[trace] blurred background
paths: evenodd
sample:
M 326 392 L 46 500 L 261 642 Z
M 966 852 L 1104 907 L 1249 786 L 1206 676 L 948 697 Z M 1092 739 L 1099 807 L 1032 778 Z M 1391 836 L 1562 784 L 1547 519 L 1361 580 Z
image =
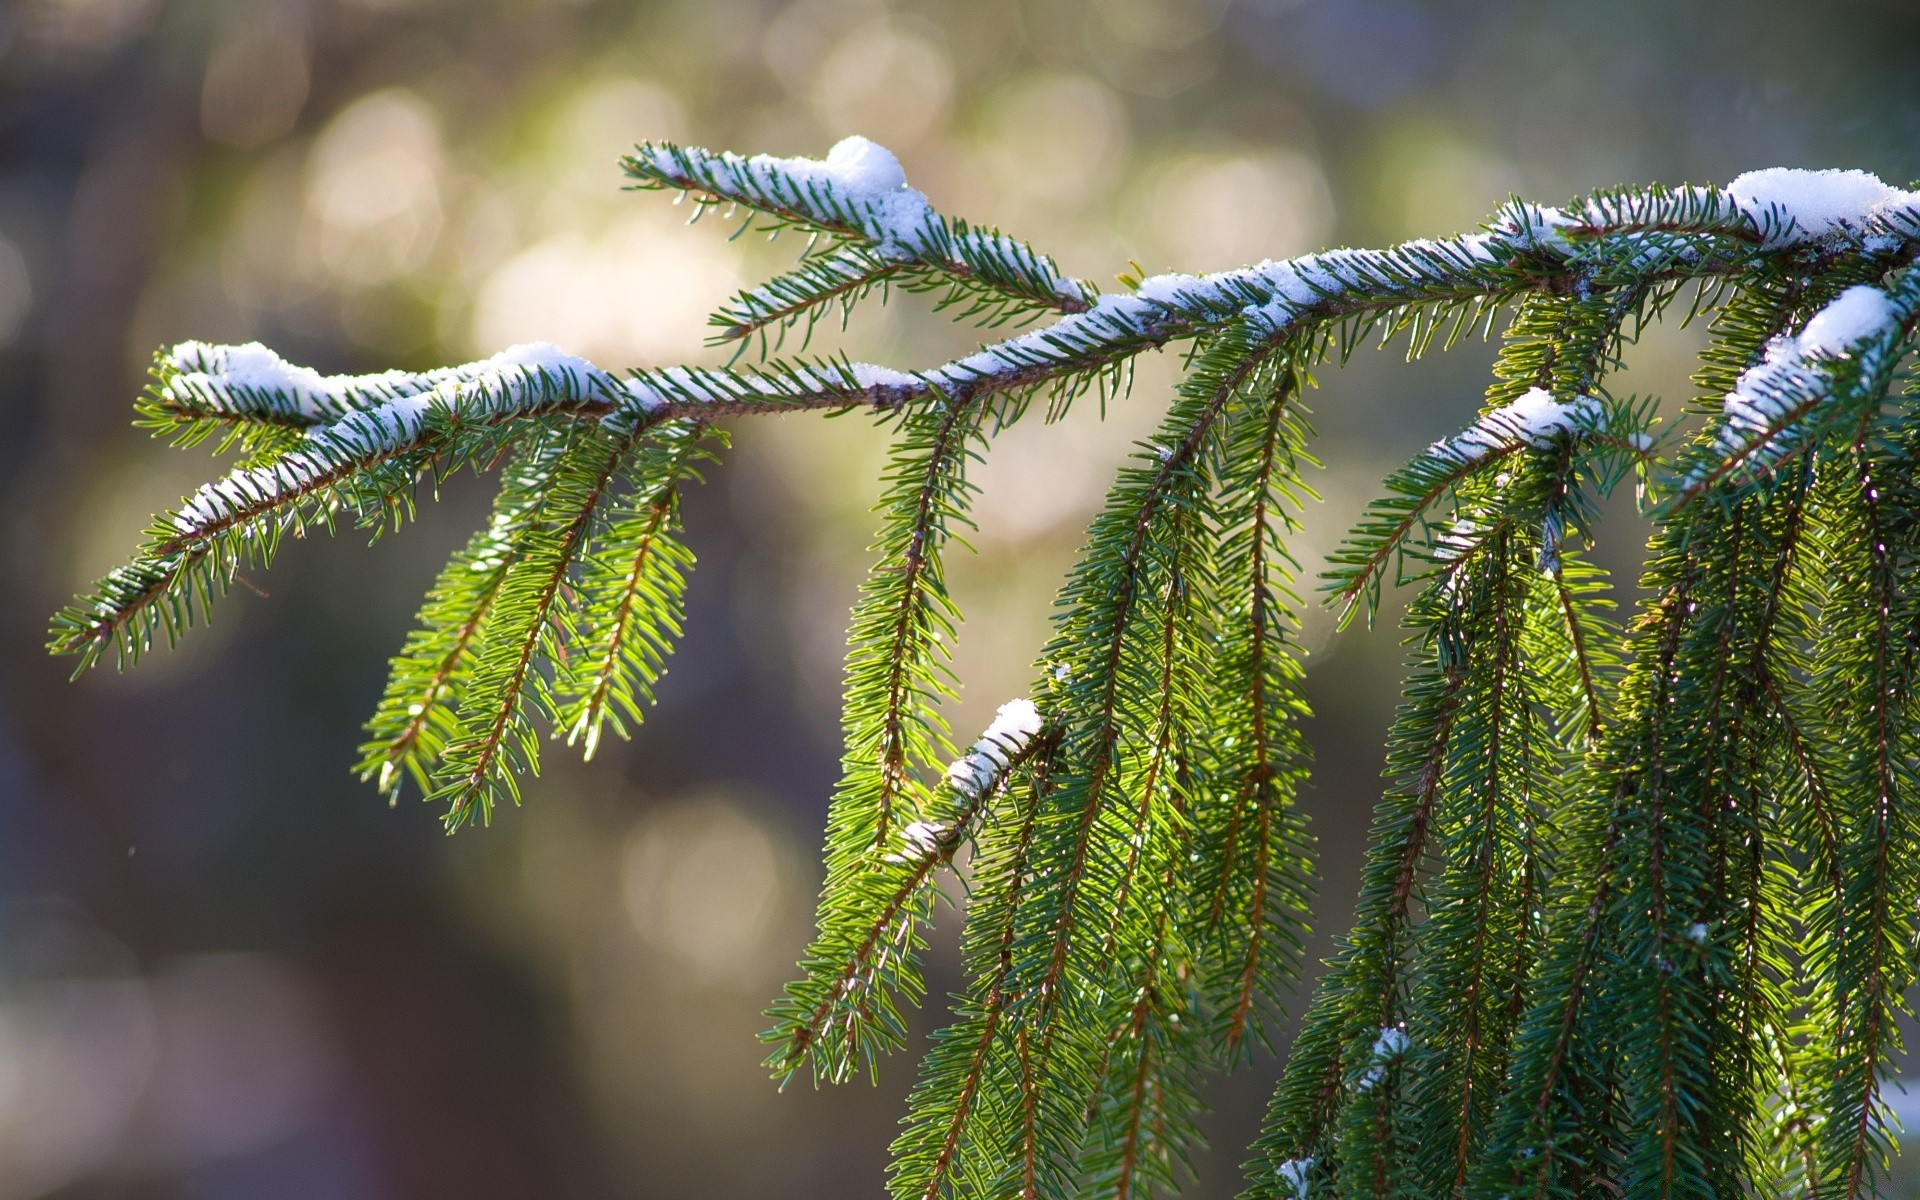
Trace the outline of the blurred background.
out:
M 639 138 L 813 155 L 854 131 L 889 144 L 942 211 L 1008 228 L 1105 286 L 1128 265 L 1187 270 L 1472 228 L 1511 192 L 1550 203 L 1616 181 L 1711 182 L 1766 165 L 1864 167 L 1898 183 L 1920 174 L 1920 10 L 1905 1 L 1541 4 L 1501 0 L 0 0 L 0 1007 L 0 1197 L 875 1197 L 914 1062 L 901 1055 L 870 1084 L 776 1094 L 758 1066 L 761 1015 L 805 941 L 838 745 L 837 693 L 847 611 L 865 562 L 884 441 L 859 420 L 757 419 L 686 509 L 697 553 L 689 632 L 645 729 L 584 768 L 559 750 L 522 809 L 450 840 L 424 805 L 390 810 L 346 769 L 392 653 L 437 565 L 483 516 L 488 481 L 462 477 L 400 537 L 298 543 L 174 652 L 75 682 L 41 651 L 47 615 L 131 550 L 148 520 L 219 469 L 204 451 L 171 452 L 128 427 L 129 407 L 154 348 L 179 339 L 263 340 L 324 371 L 433 366 L 544 338 L 610 366 L 719 361 L 703 344 L 711 306 L 792 259 L 797 242 L 732 241 L 659 195 L 623 193 L 615 157 Z M 955 730 L 964 739 L 1024 683 L 1047 631 L 1048 602 L 1117 461 L 1163 410 L 1175 363 L 1150 358 L 1132 397 L 1008 434 L 981 470 L 980 534 L 950 572 L 965 613 Z M 1389 351 L 1325 373 L 1314 401 L 1325 468 L 1298 550 L 1304 562 L 1329 548 L 1387 469 L 1472 416 L 1492 350 L 1477 342 L 1410 368 Z M 1316 613 L 1306 623 L 1319 776 L 1307 799 L 1325 856 L 1316 958 L 1347 919 L 1403 650 L 1391 625 L 1339 634 Z M 821 345 L 902 367 L 928 366 L 976 342 L 908 296 Z M 1196 1196 L 1230 1196 L 1278 1065 L 1268 1060 L 1215 1086 Z M 1614 388 L 1682 400 L 1698 330 L 1652 330 Z M 1630 580 L 1640 542 L 1628 498 L 1600 550 Z M 957 987 L 954 921 L 936 934 L 933 994 Z

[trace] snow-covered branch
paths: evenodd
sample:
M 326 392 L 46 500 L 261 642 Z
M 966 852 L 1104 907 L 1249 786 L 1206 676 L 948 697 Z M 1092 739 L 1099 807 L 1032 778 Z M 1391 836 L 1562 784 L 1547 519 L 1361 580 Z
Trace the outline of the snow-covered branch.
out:
M 1920 268 L 1908 268 L 1889 292 L 1867 284 L 1848 288 L 1815 314 L 1798 335 L 1784 334 L 1769 341 L 1762 360 L 1742 373 L 1724 399 L 1711 455 L 1694 464 L 1675 502 L 1685 503 L 1727 477 L 1765 467 L 1780 460 L 1804 442 L 1803 433 L 1825 412 L 1854 393 L 1879 394 L 1898 356 L 1895 352 L 1920 315 Z
M 920 267 L 1000 295 L 1016 303 L 1069 313 L 1086 310 L 1092 287 L 1059 273 L 1053 262 L 1012 237 L 941 217 L 923 193 L 908 186 L 899 158 L 871 140 L 854 135 L 836 144 L 825 159 L 741 155 L 663 144 L 640 145 L 623 165 L 639 186 L 673 188 L 707 203 L 731 204 L 767 215 L 775 221 L 846 239 L 864 251 L 822 278 L 810 280 L 804 271 L 743 295 L 736 305 L 741 317 L 730 337 L 861 287 L 901 267 Z

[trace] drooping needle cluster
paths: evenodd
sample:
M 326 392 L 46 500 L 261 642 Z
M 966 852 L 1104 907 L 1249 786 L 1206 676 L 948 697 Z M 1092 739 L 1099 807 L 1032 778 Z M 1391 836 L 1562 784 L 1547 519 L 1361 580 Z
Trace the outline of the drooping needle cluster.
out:
M 1292 536 L 1312 463 L 1301 395 L 1312 369 L 1375 334 L 1420 354 L 1511 313 L 1482 415 L 1393 474 L 1321 577 L 1331 604 L 1372 618 L 1385 587 L 1411 584 L 1412 661 L 1353 927 L 1318 982 L 1249 1172 L 1251 1198 L 1859 1195 L 1872 1189 L 1888 1144 L 1885 1072 L 1920 930 L 1914 676 L 1920 652 L 1920 433 L 1904 368 L 1920 313 L 1920 199 L 1859 172 L 1756 171 L 1723 188 L 1606 190 L 1560 210 L 1513 201 L 1473 235 L 1146 280 L 1102 294 L 1016 239 L 939 214 L 884 148 L 854 137 L 816 161 L 643 145 L 624 163 L 633 182 L 808 238 L 797 265 L 716 313 L 716 341 L 761 351 L 751 366 L 612 372 L 542 344 L 431 372 L 324 377 L 256 345 L 184 344 L 157 356 L 140 423 L 182 444 L 217 436 L 241 461 L 157 521 L 143 550 L 54 621 L 56 651 L 125 662 L 195 622 L 244 567 L 316 525 L 399 526 L 426 479 L 503 462 L 496 510 L 432 588 L 370 725 L 360 770 L 392 796 L 414 785 L 458 826 L 517 796 L 545 732 L 586 746 L 641 720 L 684 619 L 679 493 L 724 442 L 718 422 L 764 412 L 866 410 L 893 432 L 873 569 L 854 607 L 846 681 L 844 774 L 831 803 L 818 935 L 772 1014 L 770 1069 L 839 1082 L 909 1040 L 902 1004 L 921 1000 L 924 931 L 945 873 L 968 860 L 963 992 L 926 1055 L 891 1169 L 895 1197 L 1143 1195 L 1179 1186 L 1207 1071 L 1236 1066 L 1274 1035 L 1282 998 L 1301 977 L 1313 847 L 1295 796 L 1308 774 Z M 1133 356 L 1179 343 L 1188 368 L 1155 436 L 1123 464 L 1064 587 L 1030 700 L 1013 700 L 963 755 L 940 716 L 960 615 L 945 589 L 944 554 L 975 493 L 967 468 L 1041 396 L 1050 419 L 1092 388 L 1124 391 Z M 897 286 L 987 325 L 1045 322 L 927 370 L 771 355 L 785 337 Z M 1698 378 L 1699 433 L 1662 432 L 1653 401 L 1608 390 L 1624 344 L 1680 300 L 1714 335 Z M 1587 558 L 1601 499 L 1631 476 L 1655 522 L 1637 618 L 1610 620 L 1607 582 Z

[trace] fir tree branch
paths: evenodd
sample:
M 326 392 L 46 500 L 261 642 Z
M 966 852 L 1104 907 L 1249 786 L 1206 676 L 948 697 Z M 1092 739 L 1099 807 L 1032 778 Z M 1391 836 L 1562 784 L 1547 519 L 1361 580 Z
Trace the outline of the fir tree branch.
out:
M 988 1140 L 985 1165 L 964 1161 L 962 1154 L 986 1089 L 999 1085 L 1004 1091 L 992 1097 L 984 1124 L 999 1124 L 1013 1100 L 1014 1083 L 990 1072 L 991 1052 L 1003 1035 L 1009 1005 L 1016 999 L 1014 979 L 1018 908 L 1032 872 L 1031 853 L 1040 808 L 1051 787 L 1060 738 L 1057 729 L 1043 739 L 1033 758 L 1028 793 L 1014 804 L 1014 820 L 989 821 L 980 840 L 979 871 L 962 950 L 973 982 L 956 1007 L 954 1022 L 937 1034 L 923 1062 L 921 1078 L 910 1098 L 905 1132 L 893 1143 L 889 1187 L 896 1200 L 933 1200 L 959 1194 L 963 1180 L 977 1184 L 985 1170 L 997 1169 L 1005 1155 Z
M 643 436 L 638 426 L 623 436 L 577 436 L 568 440 L 546 481 L 547 497 L 543 508 L 563 518 L 550 539 L 538 539 L 507 568 L 482 624 L 480 651 L 462 705 L 459 731 L 447 741 L 432 799 L 447 803 L 446 824 L 451 830 L 475 818 L 486 824 L 498 794 L 518 800 L 517 775 L 537 772 L 537 746 L 527 719 L 529 706 L 557 717 L 555 697 L 537 673 L 540 663 L 561 661 L 560 647 L 575 638 L 560 608 L 562 589 L 602 511 L 618 473 Z
M 545 732 L 587 745 L 642 718 L 683 620 L 678 500 L 716 420 L 769 413 L 866 410 L 895 427 L 874 569 L 855 612 L 847 674 L 845 772 L 832 806 L 819 934 L 773 1016 L 771 1069 L 838 1081 L 905 1041 L 938 874 L 970 840 L 976 849 L 963 952 L 968 987 L 925 1061 L 889 1182 L 896 1199 L 1151 1194 L 1175 1186 L 1195 1139 L 1201 1073 L 1245 1058 L 1301 964 L 1310 843 L 1292 798 L 1307 774 L 1289 537 L 1309 461 L 1298 393 L 1310 365 L 1404 333 L 1414 356 L 1517 309 L 1478 420 L 1398 471 L 1335 557 L 1329 587 L 1345 618 L 1411 577 L 1416 650 L 1351 935 L 1330 964 L 1275 1096 L 1249 1195 L 1558 1200 L 1789 1193 L 1850 1200 L 1872 1189 L 1887 1142 L 1883 1081 L 1920 931 L 1920 840 L 1911 703 L 1920 636 L 1920 420 L 1890 400 L 1920 316 L 1920 197 L 1857 172 L 1754 171 L 1721 188 L 1608 188 L 1560 210 L 1514 200 L 1469 236 L 1136 281 L 1103 296 L 1018 240 L 938 215 L 883 148 L 851 138 L 819 162 L 642 145 L 626 165 L 635 182 L 810 236 L 796 266 L 716 314 L 722 343 L 761 338 L 756 369 L 669 368 L 618 376 L 544 345 L 426 372 L 322 376 L 260 347 L 185 343 L 159 355 L 137 419 L 158 436 L 242 451 L 233 469 L 157 520 L 140 555 L 54 619 L 53 646 L 88 664 L 175 636 L 285 537 L 347 519 L 376 533 L 410 519 L 421 482 L 507 461 L 493 519 L 441 573 L 374 715 L 360 766 L 391 796 L 411 777 L 461 824 L 516 796 Z M 1033 706 L 1012 704 L 941 782 L 954 610 L 941 555 L 972 501 L 965 465 L 1043 395 L 1053 418 L 1084 393 L 1124 385 L 1136 354 L 1186 342 L 1190 370 L 1158 435 L 1124 466 L 1064 588 Z M 847 360 L 765 360 L 785 333 L 894 289 L 934 294 L 936 309 L 991 325 L 1048 315 L 1051 323 L 913 374 Z M 1693 407 L 1708 429 L 1683 448 L 1657 445 L 1651 400 L 1610 398 L 1604 376 L 1686 286 L 1715 323 Z M 1662 492 L 1643 584 L 1655 597 L 1629 632 L 1608 623 L 1605 575 L 1586 561 L 1604 496 L 1629 474 Z
M 362 747 L 361 778 L 377 778 L 377 787 L 394 801 L 405 778 L 411 777 L 423 794 L 432 791 L 431 781 L 448 737 L 458 731 L 457 702 L 486 618 L 510 567 L 519 558 L 544 494 L 542 488 L 558 438 L 551 434 L 521 450 L 506 471 L 490 522 L 443 568 L 418 616 L 418 626 L 390 667 L 388 685 L 366 729 L 372 738 Z
M 987 295 L 986 308 L 998 315 L 1008 305 L 1070 313 L 1086 311 L 1089 287 L 1059 274 L 1053 263 L 1013 238 L 946 220 L 934 211 L 924 194 L 908 187 L 897 157 L 862 136 L 839 142 L 825 159 L 751 157 L 662 144 L 641 145 L 622 165 L 638 187 L 671 188 L 702 203 L 736 205 L 769 217 L 774 227 L 795 226 L 846 241 L 833 252 L 861 251 L 861 266 L 809 272 L 805 266 L 764 297 L 744 296 L 738 310 L 746 319 L 729 323 L 728 338 L 742 337 L 774 321 L 785 321 L 903 269 L 931 273 L 925 287 L 944 281 Z M 843 287 L 850 276 L 865 280 Z
M 901 830 L 900 850 L 880 856 L 860 856 L 860 885 L 842 884 L 851 897 L 849 903 L 823 906 L 822 930 L 803 961 L 807 979 L 792 986 L 770 1014 L 780 1022 L 763 1039 L 778 1045 L 766 1064 L 779 1077 L 789 1077 L 810 1054 L 819 1074 L 838 1079 L 863 1053 L 871 1067 L 872 1050 L 862 1050 L 878 1008 L 888 1044 L 905 1041 L 904 1024 L 890 1006 L 893 991 L 918 996 L 918 975 L 907 975 L 901 966 L 922 946 L 917 930 L 930 913 L 930 881 L 971 835 L 984 808 L 1009 778 L 1046 743 L 1047 736 L 1030 701 L 1014 701 L 1002 706 L 999 716 L 966 755 L 947 769 L 944 810 Z M 837 1025 L 841 1030 L 838 1046 L 822 1047 L 823 1035 Z
M 659 426 L 622 472 L 637 481 L 637 493 L 624 501 L 582 559 L 584 569 L 576 587 L 583 628 L 574 650 L 555 661 L 556 731 L 565 730 L 569 744 L 584 740 L 584 757 L 592 758 L 604 726 L 610 722 L 617 735 L 627 736 L 626 721 L 639 722 L 683 621 L 683 595 L 693 556 L 676 536 L 680 490 L 701 459 L 714 459 L 703 445 L 709 431 L 702 421 Z

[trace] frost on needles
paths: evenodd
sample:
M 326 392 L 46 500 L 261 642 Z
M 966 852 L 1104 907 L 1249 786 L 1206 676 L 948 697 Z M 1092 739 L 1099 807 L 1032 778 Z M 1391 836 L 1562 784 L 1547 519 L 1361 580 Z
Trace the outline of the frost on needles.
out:
M 54 650 L 126 663 L 202 618 L 239 572 L 311 528 L 401 526 L 428 480 L 499 464 L 496 509 L 432 587 L 371 719 L 359 769 L 391 798 L 416 789 L 460 827 L 517 798 L 549 734 L 593 750 L 644 718 L 685 618 L 680 495 L 721 452 L 732 420 L 765 413 L 861 411 L 891 433 L 872 569 L 853 606 L 844 708 L 845 758 L 828 819 L 818 931 L 764 1034 L 774 1075 L 843 1081 L 910 1042 L 906 1010 L 923 1000 L 925 931 L 943 889 L 964 907 L 964 987 L 925 1053 L 889 1175 L 895 1197 L 1149 1195 L 1183 1183 L 1206 1073 L 1246 1063 L 1301 982 L 1314 845 L 1295 797 L 1308 776 L 1294 537 L 1313 459 L 1301 396 L 1312 372 L 1375 337 L 1417 355 L 1504 323 L 1481 414 L 1395 471 L 1319 575 L 1327 603 L 1372 621 L 1388 588 L 1405 588 L 1410 661 L 1353 924 L 1317 980 L 1247 1174 L 1246 1197 L 1860 1196 L 1877 1186 L 1890 1144 L 1887 1077 L 1920 918 L 1920 827 L 1913 675 L 1920 658 L 1920 439 L 1907 368 L 1920 306 L 1920 197 L 1857 171 L 1756 170 L 1723 187 L 1610 188 L 1557 208 L 1514 200 L 1472 234 L 1093 288 L 1017 238 L 940 213 L 884 147 L 851 137 L 818 161 L 642 144 L 623 163 L 632 182 L 803 240 L 794 268 L 730 300 L 713 319 L 733 365 L 619 372 L 538 344 L 436 371 L 326 376 L 264 348 L 186 343 L 157 355 L 138 421 L 161 437 L 238 451 L 235 467 L 157 519 L 144 548 L 54 620 Z M 976 492 L 968 468 L 1040 399 L 1050 420 L 1088 392 L 1124 396 L 1134 356 L 1178 345 L 1186 370 L 1156 433 L 1124 461 L 1061 592 L 1031 687 L 960 753 L 944 718 L 960 624 L 943 566 Z M 995 332 L 976 352 L 912 369 L 774 352 L 896 287 Z M 1708 323 L 1692 432 L 1608 385 L 1625 346 L 1661 316 Z M 1638 615 L 1623 625 L 1591 554 L 1602 500 L 1629 478 L 1653 524 Z

